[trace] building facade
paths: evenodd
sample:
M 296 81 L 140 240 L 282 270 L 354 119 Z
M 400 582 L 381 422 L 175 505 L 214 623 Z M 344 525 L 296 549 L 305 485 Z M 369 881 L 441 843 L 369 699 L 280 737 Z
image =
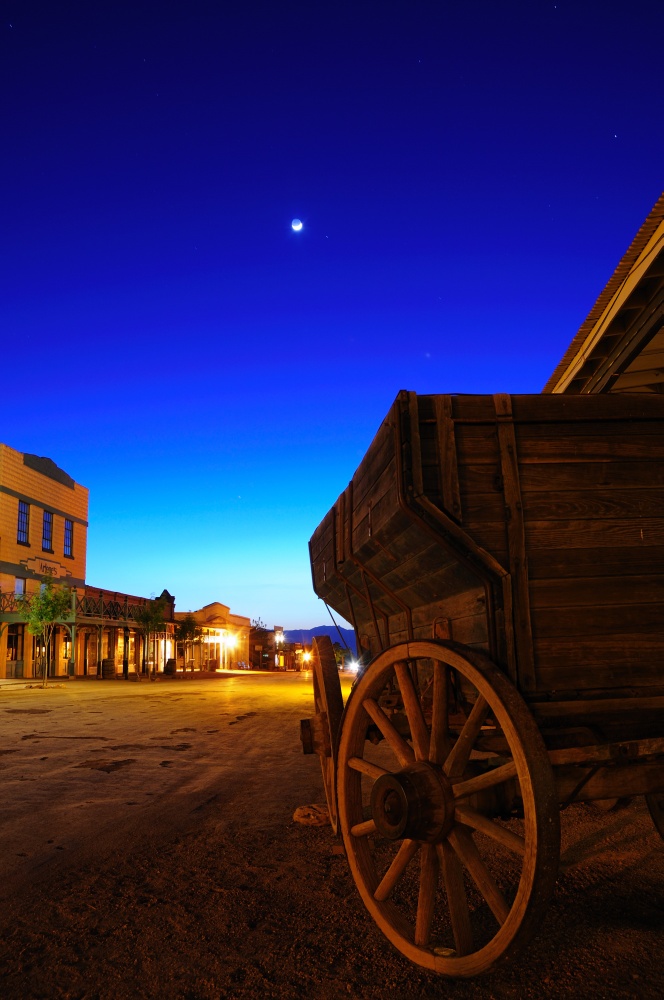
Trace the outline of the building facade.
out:
M 177 669 L 197 671 L 212 671 L 238 668 L 249 664 L 249 640 L 251 623 L 249 618 L 232 613 L 229 607 L 219 602 L 214 602 L 198 610 L 190 612 L 175 612 L 176 635 L 179 626 L 188 619 L 193 619 L 197 627 L 197 635 L 192 638 L 182 638 L 177 643 Z
M 88 490 L 76 482 L 50 459 L 22 453 L 0 443 L 0 588 L 2 592 L 28 593 L 37 589 L 46 575 L 75 587 L 82 587 L 85 581 L 88 504 Z
M 44 653 L 35 638 L 28 633 L 18 599 L 36 592 L 46 576 L 66 585 L 74 591 L 85 586 L 88 503 L 88 490 L 76 482 L 50 459 L 20 452 L 0 443 L 0 676 L 33 676 L 33 665 Z M 63 627 L 55 633 L 51 655 L 55 670 L 66 672 L 73 654 L 71 630 Z
M 177 661 L 176 627 L 186 614 L 175 612 L 175 598 L 165 589 L 157 599 L 126 595 L 85 584 L 88 504 L 88 492 L 50 459 L 22 453 L 0 443 L 0 678 L 32 678 L 48 670 L 49 676 L 125 676 L 174 671 Z M 228 607 L 217 601 L 191 614 L 200 628 L 200 642 L 191 644 L 186 650 L 198 669 L 212 670 L 228 668 L 249 661 L 249 619 L 232 613 Z M 47 578 L 70 589 L 70 612 L 57 622 L 49 648 L 27 630 L 25 601 L 38 592 Z M 181 644 L 180 666 L 184 667 L 185 649 Z

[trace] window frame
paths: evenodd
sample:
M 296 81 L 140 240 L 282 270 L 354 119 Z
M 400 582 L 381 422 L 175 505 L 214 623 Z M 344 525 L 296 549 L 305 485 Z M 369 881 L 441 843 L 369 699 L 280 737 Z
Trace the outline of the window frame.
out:
M 9 664 L 23 661 L 25 630 L 23 623 L 9 623 L 7 634 L 6 660 Z
M 74 546 L 74 524 L 73 520 L 69 518 L 65 518 L 64 523 L 64 531 L 63 554 L 65 558 L 74 558 L 73 548 Z
M 18 505 L 17 534 L 17 544 L 28 546 L 30 545 L 29 537 L 30 533 L 30 505 L 27 501 L 19 500 Z
M 42 533 L 42 551 L 53 553 L 53 540 L 54 516 L 52 512 L 47 510 L 43 510 Z

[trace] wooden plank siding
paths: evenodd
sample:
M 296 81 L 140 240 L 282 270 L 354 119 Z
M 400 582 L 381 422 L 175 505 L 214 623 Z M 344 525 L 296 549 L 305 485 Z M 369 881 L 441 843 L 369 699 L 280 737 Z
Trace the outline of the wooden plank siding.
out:
M 664 683 L 661 653 L 664 649 L 664 596 L 662 592 L 662 557 L 664 553 L 664 406 L 662 400 L 639 397 L 616 406 L 613 398 L 597 397 L 598 406 L 587 406 L 587 397 L 567 397 L 569 406 L 558 408 L 550 397 L 514 397 L 514 419 L 526 540 L 537 691 L 545 693 L 631 685 L 649 687 Z M 497 451 L 497 428 L 490 417 L 488 401 L 458 399 L 455 409 L 464 526 L 480 544 L 504 561 L 506 532 L 504 490 Z M 660 650 L 659 658 L 650 655 L 653 642 Z
M 400 393 L 332 517 L 329 513 L 312 537 L 311 556 L 315 591 L 356 626 L 375 654 L 383 645 L 411 638 L 450 637 L 473 646 L 488 648 L 532 703 L 580 698 L 586 693 L 630 691 L 644 697 L 664 684 L 664 397 L 638 395 L 424 396 Z

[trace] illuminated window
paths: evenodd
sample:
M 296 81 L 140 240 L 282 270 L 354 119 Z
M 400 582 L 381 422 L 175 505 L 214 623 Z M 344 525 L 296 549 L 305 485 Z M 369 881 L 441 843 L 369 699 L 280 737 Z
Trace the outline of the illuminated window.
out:
M 25 595 L 26 591 L 26 579 L 17 577 L 15 579 L 15 584 L 14 593 L 17 595 Z
M 69 519 L 65 519 L 64 526 L 64 555 L 67 557 L 73 557 L 73 522 Z
M 18 510 L 17 543 L 27 545 L 29 544 L 29 504 L 23 501 L 19 501 Z
M 52 544 L 53 540 L 53 514 L 49 511 L 44 511 L 43 518 L 42 547 L 44 551 L 52 552 L 53 550 Z

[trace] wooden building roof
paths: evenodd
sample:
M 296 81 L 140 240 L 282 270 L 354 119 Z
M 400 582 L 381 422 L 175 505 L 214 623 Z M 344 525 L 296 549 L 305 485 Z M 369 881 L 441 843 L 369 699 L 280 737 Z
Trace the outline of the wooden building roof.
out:
M 664 393 L 664 192 L 644 222 L 621 261 L 544 388 L 544 393 L 584 393 L 629 392 Z

